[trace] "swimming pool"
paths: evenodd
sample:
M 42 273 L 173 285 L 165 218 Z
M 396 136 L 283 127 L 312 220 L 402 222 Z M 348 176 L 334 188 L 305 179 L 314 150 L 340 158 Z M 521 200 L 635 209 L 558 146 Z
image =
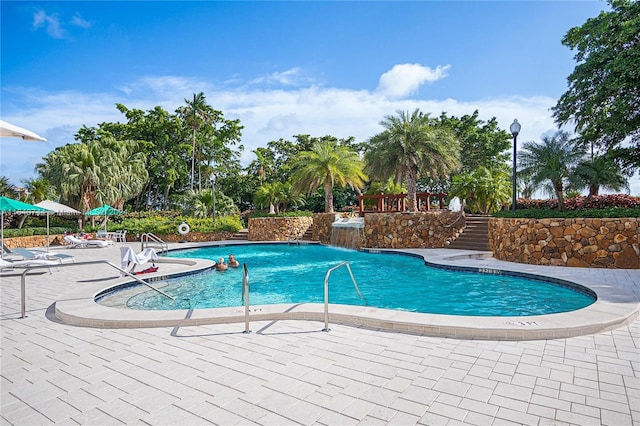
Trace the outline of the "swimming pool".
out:
M 578 286 L 571 288 L 543 281 L 493 273 L 489 274 L 446 270 L 426 266 L 421 258 L 404 255 L 368 253 L 317 245 L 249 244 L 223 247 L 209 247 L 171 252 L 170 257 L 218 259 L 233 252 L 241 263 L 245 263 L 249 270 L 251 290 L 251 305 L 283 303 L 322 303 L 324 278 L 328 269 L 343 261 L 349 262 L 363 297 L 359 300 L 346 268 L 340 268 L 331 274 L 329 301 L 334 304 L 364 305 L 388 309 L 437 314 L 485 316 L 526 316 L 573 311 L 591 305 L 595 300 L 591 292 Z M 130 298 L 127 302 L 129 309 L 160 310 L 241 306 L 241 269 L 230 269 L 224 272 L 213 271 L 167 280 L 161 289 L 177 299 L 173 302 L 152 291 L 144 291 Z

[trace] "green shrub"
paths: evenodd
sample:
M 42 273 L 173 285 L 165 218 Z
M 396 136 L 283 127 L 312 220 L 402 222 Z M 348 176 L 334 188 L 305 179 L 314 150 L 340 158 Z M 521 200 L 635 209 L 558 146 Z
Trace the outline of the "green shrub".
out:
M 10 229 L 4 229 L 3 234 L 5 238 L 21 237 L 39 235 L 46 235 L 47 231 L 46 227 L 31 227 L 29 228 L 22 228 L 18 229 L 14 228 Z M 65 232 L 70 230 L 69 228 L 57 227 L 50 227 L 49 232 L 50 235 L 59 234 L 64 234 Z
M 178 234 L 178 226 L 184 222 L 188 224 L 191 232 L 196 232 L 209 233 L 214 231 L 221 231 L 238 232 L 243 226 L 240 216 L 224 216 L 216 218 L 216 224 L 214 229 L 212 218 L 208 218 L 198 219 L 190 217 L 181 216 L 167 217 L 157 214 L 141 218 L 125 218 L 122 222 L 112 229 L 109 225 L 108 230 L 126 229 L 130 234 L 141 234 L 145 233 L 162 234 Z
M 542 209 L 538 208 L 520 209 L 515 212 L 509 211 L 501 211 L 494 214 L 494 217 L 509 218 L 529 218 L 533 219 L 554 218 L 610 218 L 633 217 L 640 217 L 640 207 L 634 208 L 626 208 L 612 207 L 610 208 L 582 210 L 568 210 L 561 212 L 555 209 Z
M 254 212 L 249 215 L 249 218 L 275 217 L 312 217 L 314 213 L 310 211 L 290 211 L 286 212 L 282 212 L 278 214 L 271 214 L 267 212 Z

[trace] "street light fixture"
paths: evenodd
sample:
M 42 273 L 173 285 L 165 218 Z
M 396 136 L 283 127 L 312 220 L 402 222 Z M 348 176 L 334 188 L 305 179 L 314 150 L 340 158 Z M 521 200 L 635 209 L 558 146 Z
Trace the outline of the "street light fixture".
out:
M 512 181 L 513 192 L 512 195 L 512 211 L 515 212 L 516 210 L 516 155 L 517 137 L 521 129 L 521 126 L 516 118 L 510 126 L 510 131 L 514 138 L 513 145 L 513 158 Z
M 215 184 L 216 178 L 215 173 L 211 172 L 209 178 L 210 181 L 212 186 L 212 205 L 213 219 L 214 231 L 215 229 L 216 218 L 215 201 Z

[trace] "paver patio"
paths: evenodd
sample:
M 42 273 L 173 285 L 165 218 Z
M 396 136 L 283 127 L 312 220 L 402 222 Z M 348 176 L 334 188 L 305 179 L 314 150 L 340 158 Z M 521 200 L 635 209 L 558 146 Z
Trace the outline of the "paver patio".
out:
M 640 319 L 613 331 L 567 339 L 520 341 L 488 341 L 462 340 L 395 333 L 332 324 L 330 333 L 321 332 L 322 323 L 299 321 L 252 322 L 252 334 L 243 334 L 244 324 L 230 324 L 188 327 L 131 329 L 104 329 L 77 327 L 60 323 L 54 318 L 52 304 L 90 281 L 118 276 L 113 270 L 101 265 L 71 267 L 27 278 L 27 318 L 20 319 L 20 279 L 14 276 L 1 278 L 1 423 L 18 425 L 55 424 L 113 425 L 118 424 L 258 424 L 263 425 L 286 424 L 436 424 L 521 424 L 640 425 Z M 615 285 L 627 285 L 640 295 L 640 271 L 576 270 L 572 273 L 589 273 Z M 81 260 L 103 258 L 119 263 L 119 247 L 68 251 Z M 495 260 L 468 260 L 467 264 L 495 264 Z

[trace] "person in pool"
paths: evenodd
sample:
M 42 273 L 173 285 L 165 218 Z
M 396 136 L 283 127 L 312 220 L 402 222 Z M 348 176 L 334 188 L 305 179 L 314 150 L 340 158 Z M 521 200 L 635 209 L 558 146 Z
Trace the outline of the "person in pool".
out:
M 228 266 L 225 262 L 223 257 L 222 259 L 222 257 L 218 259 L 218 261 L 215 266 L 216 268 L 216 270 L 221 271 L 227 270 Z
M 228 263 L 231 267 L 235 268 L 239 267 L 239 263 L 235 257 L 235 255 L 234 254 L 230 254 Z

